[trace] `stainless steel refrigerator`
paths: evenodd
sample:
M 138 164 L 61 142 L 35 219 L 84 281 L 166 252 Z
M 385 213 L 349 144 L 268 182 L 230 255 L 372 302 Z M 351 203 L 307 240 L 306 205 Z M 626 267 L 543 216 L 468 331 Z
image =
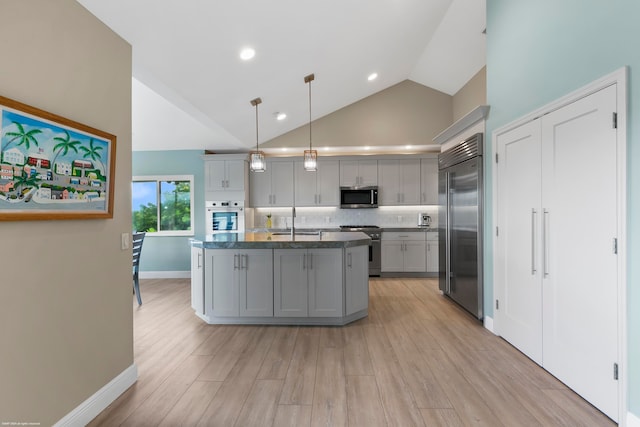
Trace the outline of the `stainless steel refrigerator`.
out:
M 439 287 L 442 292 L 479 319 L 483 319 L 483 241 L 482 237 L 483 185 L 483 134 L 478 133 L 439 155 L 439 213 L 438 217 L 439 239 Z

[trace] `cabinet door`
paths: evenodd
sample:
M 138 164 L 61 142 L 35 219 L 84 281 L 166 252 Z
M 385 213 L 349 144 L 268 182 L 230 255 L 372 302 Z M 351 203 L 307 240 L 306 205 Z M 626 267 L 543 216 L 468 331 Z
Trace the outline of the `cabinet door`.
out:
M 401 188 L 400 173 L 398 164 L 398 160 L 381 160 L 378 162 L 379 188 L 379 204 L 382 205 L 392 206 L 401 204 Z
M 358 185 L 363 186 L 374 186 L 378 185 L 378 160 L 359 160 L 358 163 L 359 178 L 360 182 Z
M 293 206 L 294 189 L 293 182 L 294 177 L 293 170 L 293 161 L 279 162 L 272 162 L 267 166 L 271 168 L 271 182 L 272 206 L 285 207 Z
M 225 191 L 226 180 L 225 161 L 221 160 L 207 160 L 205 163 L 205 192 L 218 191 Z
M 249 175 L 250 189 L 250 203 L 252 207 L 266 207 L 270 206 L 271 198 L 271 177 L 272 171 L 268 162 L 267 169 L 263 172 L 251 172 Z
M 339 160 L 340 178 L 340 186 L 356 186 L 360 184 L 358 182 L 359 180 L 358 161 L 354 160 Z
M 273 251 L 269 249 L 244 250 L 240 255 L 241 259 L 242 279 L 239 288 L 240 305 L 239 310 L 239 315 L 246 317 L 273 317 Z
M 426 264 L 426 271 L 430 273 L 439 273 L 439 244 L 438 240 L 432 240 L 428 239 L 426 242 L 427 247 Z
M 235 317 L 239 315 L 239 294 L 238 290 L 239 280 L 239 258 L 235 250 L 219 249 L 205 251 L 205 312 L 215 317 Z
M 368 308 L 369 289 L 368 284 L 368 246 L 358 246 L 345 249 L 345 315 L 349 315 Z
M 341 317 L 343 313 L 343 269 L 342 265 L 343 257 L 343 249 L 308 249 L 306 259 L 306 266 L 309 279 L 309 317 Z
M 404 241 L 404 272 L 426 272 L 426 246 L 425 241 Z
M 316 204 L 322 206 L 339 206 L 339 188 L 340 184 L 339 175 L 339 162 L 332 160 L 330 161 L 323 161 L 319 162 L 317 176 L 316 191 L 318 195 Z
M 314 171 L 306 171 L 303 166 L 303 162 L 295 162 L 294 169 L 295 167 L 295 202 L 296 206 L 316 206 L 318 197 L 316 188 L 318 172 Z M 321 165 L 318 165 L 318 169 L 320 169 Z
M 306 259 L 306 251 L 298 249 L 274 249 L 274 316 L 279 317 L 307 317 L 308 313 L 308 285 L 307 270 L 304 262 Z
M 401 272 L 404 268 L 403 241 L 387 240 L 381 240 L 381 272 Z
M 225 186 L 225 190 L 234 191 L 243 191 L 245 186 L 244 187 L 244 183 L 246 172 L 246 162 L 243 160 L 225 160 L 225 177 L 226 181 Z
M 420 182 L 421 180 L 420 163 L 419 159 L 398 160 L 401 188 L 400 186 L 401 200 L 401 205 L 416 205 L 420 204 L 421 194 Z
M 191 304 L 196 313 L 202 315 L 204 314 L 204 276 L 203 278 L 204 270 L 203 265 L 204 267 L 203 248 L 193 247 L 191 249 Z
M 427 159 L 421 159 L 421 204 L 430 205 L 438 205 L 438 165 L 437 158 L 429 158 Z

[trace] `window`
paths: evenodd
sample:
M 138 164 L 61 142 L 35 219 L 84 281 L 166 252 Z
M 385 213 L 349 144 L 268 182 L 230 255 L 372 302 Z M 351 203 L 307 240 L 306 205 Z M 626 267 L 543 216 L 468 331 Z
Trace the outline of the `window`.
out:
M 144 231 L 153 235 L 193 235 L 193 176 L 187 175 L 179 176 L 144 176 L 134 177 L 132 181 L 132 213 L 133 231 Z

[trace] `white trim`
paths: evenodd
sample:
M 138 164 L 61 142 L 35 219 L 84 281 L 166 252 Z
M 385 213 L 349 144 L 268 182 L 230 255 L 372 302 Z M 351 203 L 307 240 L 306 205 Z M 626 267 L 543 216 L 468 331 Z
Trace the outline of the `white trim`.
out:
M 640 417 L 637 416 L 630 412 L 628 412 L 627 415 L 626 423 L 626 427 L 640 427 Z M 625 424 L 620 424 L 623 425 Z
M 136 364 L 130 366 L 64 417 L 54 424 L 54 427 L 68 427 L 82 426 L 86 425 L 98 415 L 113 402 L 132 385 L 137 381 L 138 374 Z
M 191 272 L 189 271 L 139 271 L 139 279 L 182 279 L 191 277 Z
M 484 320 L 483 323 L 485 328 L 494 334 L 496 334 L 497 335 L 494 330 L 494 322 L 493 318 L 488 316 L 484 316 Z
M 605 88 L 615 84 L 617 88 L 617 144 L 618 160 L 617 165 L 618 195 L 618 264 L 617 268 L 618 278 L 618 328 L 618 353 L 620 358 L 619 363 L 621 375 L 619 381 L 619 421 L 623 427 L 630 418 L 635 423 L 628 415 L 626 420 L 623 414 L 627 414 L 628 401 L 627 312 L 627 260 L 628 254 L 627 231 L 627 117 L 628 67 L 625 66 L 572 92 L 497 129 L 492 132 L 492 156 L 496 153 L 498 136 Z M 492 158 L 493 196 L 492 205 L 493 209 L 492 216 L 493 223 L 490 232 L 494 233 L 499 220 L 498 215 L 497 168 Z M 492 247 L 494 277 L 497 270 L 498 257 L 494 238 Z M 500 325 L 500 316 L 495 316 L 495 329 L 499 335 Z M 496 294 L 496 281 L 493 280 L 494 301 Z M 630 426 L 639 427 L 636 423 Z

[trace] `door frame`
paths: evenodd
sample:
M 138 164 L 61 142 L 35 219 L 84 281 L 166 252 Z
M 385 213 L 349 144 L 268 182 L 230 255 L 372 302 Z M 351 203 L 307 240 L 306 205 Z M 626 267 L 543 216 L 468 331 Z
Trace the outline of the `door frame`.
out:
M 492 157 L 492 233 L 495 233 L 498 222 L 498 183 L 497 168 L 495 164 L 495 156 L 498 136 L 502 134 L 610 86 L 615 84 L 617 89 L 617 154 L 617 198 L 618 222 L 617 227 L 618 249 L 617 265 L 618 281 L 618 352 L 620 356 L 619 367 L 621 374 L 618 379 L 619 407 L 618 421 L 620 426 L 626 426 L 628 417 L 627 400 L 628 393 L 627 326 L 627 261 L 628 253 L 627 230 L 627 162 L 628 66 L 623 67 L 537 109 L 507 124 L 495 129 L 491 134 L 493 159 Z M 498 259 L 496 245 L 492 243 L 493 265 L 494 275 L 498 267 Z M 494 334 L 500 335 L 500 327 L 499 320 L 495 314 L 491 322 Z M 493 280 L 494 305 L 496 295 L 501 295 L 503 290 L 500 284 Z

